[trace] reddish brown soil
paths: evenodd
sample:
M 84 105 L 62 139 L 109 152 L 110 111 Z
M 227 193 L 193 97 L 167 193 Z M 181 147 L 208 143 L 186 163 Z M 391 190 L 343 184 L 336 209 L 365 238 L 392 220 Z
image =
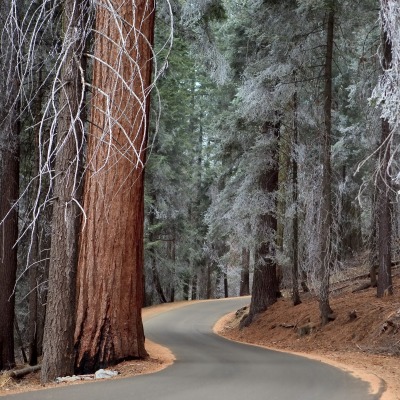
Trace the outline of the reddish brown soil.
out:
M 293 307 L 290 298 L 281 298 L 264 313 L 256 317 L 250 327 L 239 329 L 239 323 L 245 311 L 231 314 L 218 324 L 216 331 L 230 339 L 290 352 L 294 352 L 330 363 L 351 371 L 371 383 L 371 391 L 377 393 L 386 389 L 381 399 L 392 400 L 400 398 L 400 279 L 397 273 L 394 279 L 394 296 L 376 299 L 376 289 L 369 289 L 354 293 L 351 292 L 362 283 L 358 280 L 350 280 L 334 285 L 331 306 L 338 318 L 321 328 L 318 305 L 315 298 L 309 294 L 302 294 L 302 304 Z M 311 334 L 299 335 L 299 327 L 312 326 Z M 357 316 L 353 319 L 349 318 L 352 311 Z

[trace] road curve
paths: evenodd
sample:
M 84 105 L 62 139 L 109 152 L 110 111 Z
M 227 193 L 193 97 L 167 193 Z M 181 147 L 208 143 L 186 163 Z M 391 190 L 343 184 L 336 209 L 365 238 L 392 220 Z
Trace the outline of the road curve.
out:
M 145 324 L 146 336 L 152 340 L 170 348 L 177 358 L 174 364 L 158 373 L 130 378 L 104 381 L 80 385 L 76 385 L 6 396 L 3 397 L 18 400 L 76 400 L 80 399 L 93 400 L 234 400 L 378 400 L 379 395 L 369 395 L 369 385 L 336 368 L 323 363 L 296 356 L 229 341 L 212 333 L 212 326 L 221 316 L 246 304 L 249 299 L 232 299 L 200 302 L 166 312 L 149 318 Z

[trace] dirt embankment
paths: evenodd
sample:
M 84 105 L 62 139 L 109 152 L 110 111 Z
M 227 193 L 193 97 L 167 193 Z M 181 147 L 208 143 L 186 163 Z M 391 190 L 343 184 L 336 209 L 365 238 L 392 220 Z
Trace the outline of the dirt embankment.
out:
M 376 299 L 376 289 L 367 289 L 353 293 L 363 282 L 357 279 L 334 284 L 331 305 L 337 318 L 322 328 L 320 324 L 318 304 L 315 298 L 309 294 L 302 294 L 302 304 L 293 307 L 290 298 L 281 298 L 264 313 L 257 317 L 250 327 L 239 329 L 239 323 L 246 310 L 240 310 L 227 316 L 216 325 L 216 332 L 230 339 L 283 351 L 292 352 L 329 363 L 349 371 L 371 383 L 371 392 L 382 393 L 382 400 L 400 400 L 400 278 L 398 272 L 394 279 L 394 296 Z

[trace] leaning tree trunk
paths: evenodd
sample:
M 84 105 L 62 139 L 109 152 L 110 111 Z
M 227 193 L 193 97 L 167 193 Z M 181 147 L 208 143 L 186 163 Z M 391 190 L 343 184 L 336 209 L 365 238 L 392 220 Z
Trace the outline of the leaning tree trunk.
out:
M 2 33 L 2 39 L 6 40 L 0 47 L 0 70 L 1 74 L 0 85 L 0 223 L 0 314 L 1 318 L 0 329 L 0 370 L 12 368 L 15 364 L 14 351 L 14 311 L 15 299 L 14 292 L 16 279 L 17 261 L 18 214 L 17 209 L 14 205 L 18 199 L 19 191 L 19 129 L 17 100 L 18 90 L 18 83 L 16 75 L 16 56 L 15 47 L 17 42 L 14 36 L 16 32 L 15 19 L 10 6 L 11 2 L 0 2 L 0 10 L 2 18 L 0 20 L 0 29 Z M 9 25 L 4 26 L 3 21 L 7 21 Z
M 80 250 L 78 268 L 77 323 L 75 333 L 76 359 L 76 371 L 83 373 L 92 372 L 98 368 L 114 364 L 122 360 L 145 357 L 144 336 L 141 314 L 143 291 L 144 168 L 149 106 L 149 93 L 152 65 L 152 48 L 154 21 L 154 0 L 138 0 L 130 2 L 115 0 L 110 2 L 103 1 L 97 2 L 94 64 L 93 69 L 93 90 L 90 132 L 87 149 L 88 169 L 84 190 L 84 207 L 86 215 L 86 223 L 81 232 Z
M 78 245 L 78 236 L 81 219 L 81 211 L 79 205 L 81 190 L 80 186 L 83 138 L 82 125 L 80 118 L 83 96 L 81 65 L 82 54 L 85 44 L 83 28 L 83 19 L 86 14 L 86 3 L 81 0 L 69 0 L 64 3 L 63 18 L 63 42 L 68 49 L 65 55 L 60 77 L 60 88 L 59 109 L 57 133 L 57 152 L 56 156 L 53 195 L 52 238 L 51 243 L 47 303 L 43 343 L 43 356 L 41 372 L 41 382 L 53 381 L 57 376 L 72 375 L 74 368 L 74 344 L 76 281 L 76 272 Z
M 381 297 L 393 294 L 392 276 L 391 269 L 391 246 L 392 232 L 391 209 L 391 180 L 388 171 L 391 156 L 390 141 L 390 127 L 387 119 L 382 119 L 381 132 L 381 138 L 379 154 L 379 169 L 377 179 L 377 199 L 375 208 L 377 215 L 376 219 L 377 223 L 376 231 L 377 237 L 378 267 L 377 297 Z M 384 70 L 391 68 L 392 56 L 392 46 L 388 39 L 386 31 L 383 35 L 383 66 Z
M 320 235 L 321 239 L 320 260 L 320 272 L 319 305 L 321 316 L 321 321 L 323 325 L 329 322 L 333 313 L 329 303 L 329 288 L 330 272 L 332 261 L 332 222 L 331 175 L 331 142 L 332 120 L 332 76 L 333 56 L 334 34 L 334 1 L 331 1 L 328 13 L 327 30 L 327 39 L 325 65 L 324 77 L 325 81 L 324 86 L 324 115 L 325 125 L 322 131 L 322 159 L 323 165 L 322 188 L 322 194 L 320 214 Z
M 275 239 L 277 228 L 276 210 L 274 209 L 267 212 L 259 217 L 259 227 L 260 243 L 256 249 L 253 281 L 250 308 L 249 313 L 246 319 L 242 321 L 242 326 L 249 326 L 256 314 L 263 312 L 271 305 L 275 303 L 277 299 L 277 294 L 279 290 L 277 276 L 277 268 L 275 256 L 276 251 Z M 266 196 L 275 196 L 278 189 L 279 175 L 279 152 L 278 141 L 280 130 L 280 124 L 274 125 L 267 123 L 264 128 L 264 133 L 275 137 L 276 143 L 271 145 L 271 157 L 274 161 L 264 172 L 260 178 L 260 187 Z

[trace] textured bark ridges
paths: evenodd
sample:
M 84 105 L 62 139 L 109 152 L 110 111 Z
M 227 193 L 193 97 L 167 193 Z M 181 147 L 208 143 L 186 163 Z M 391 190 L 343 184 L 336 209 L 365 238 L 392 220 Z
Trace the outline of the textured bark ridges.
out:
M 91 123 L 87 151 L 88 167 L 84 190 L 84 207 L 87 219 L 81 233 L 80 252 L 78 265 L 77 322 L 75 333 L 76 359 L 76 371 L 84 373 L 91 372 L 97 368 L 113 364 L 121 360 L 145 357 L 144 335 L 141 317 L 143 294 L 142 278 L 143 260 L 143 233 L 144 211 L 143 168 L 145 154 L 152 58 L 151 45 L 153 40 L 154 2 L 143 0 L 128 2 L 117 0 L 111 2 L 99 1 L 96 16 L 95 58 L 103 62 L 94 61 L 93 78 L 94 91 L 92 100 Z
M 0 189 L 2 192 L 0 199 L 0 220 L 6 219 L 0 227 L 0 314 L 1 318 L 0 329 L 0 370 L 13 368 L 15 364 L 14 353 L 14 306 L 15 302 L 14 291 L 14 287 L 16 279 L 17 257 L 17 249 L 15 246 L 18 235 L 18 216 L 15 207 L 10 213 L 10 208 L 18 198 L 19 177 L 19 168 L 18 151 L 16 147 L 15 149 L 3 150 L 0 157 Z
M 15 364 L 14 353 L 14 310 L 15 298 L 14 293 L 16 277 L 17 261 L 18 211 L 14 206 L 19 197 L 19 135 L 20 125 L 18 119 L 18 105 L 16 100 L 19 88 L 19 83 L 17 77 L 16 47 L 9 44 L 13 42 L 16 31 L 16 18 L 0 18 L 0 30 L 4 41 L 0 47 L 0 71 L 1 75 L 0 84 L 0 219 L 1 223 L 0 228 L 0 355 L 0 370 L 12 368 Z M 0 2 L 0 16 L 11 15 L 11 2 Z
M 79 119 L 81 112 L 82 86 L 81 81 L 80 62 L 84 44 L 83 35 L 76 36 L 76 31 L 82 32 L 82 17 L 85 13 L 85 2 L 80 0 L 69 0 L 64 3 L 63 27 L 64 31 L 64 41 L 74 40 L 67 53 L 63 64 L 60 78 L 62 87 L 60 94 L 60 109 L 57 132 L 57 145 L 58 149 L 55 162 L 54 195 L 52 223 L 52 239 L 50 255 L 49 276 L 49 289 L 48 293 L 44 336 L 43 341 L 43 357 L 41 375 L 42 382 L 47 382 L 53 380 L 58 376 L 72 375 L 74 366 L 74 346 L 73 335 L 75 324 L 76 274 L 78 243 L 81 211 L 77 204 L 80 200 L 80 174 L 82 154 L 82 131 Z

